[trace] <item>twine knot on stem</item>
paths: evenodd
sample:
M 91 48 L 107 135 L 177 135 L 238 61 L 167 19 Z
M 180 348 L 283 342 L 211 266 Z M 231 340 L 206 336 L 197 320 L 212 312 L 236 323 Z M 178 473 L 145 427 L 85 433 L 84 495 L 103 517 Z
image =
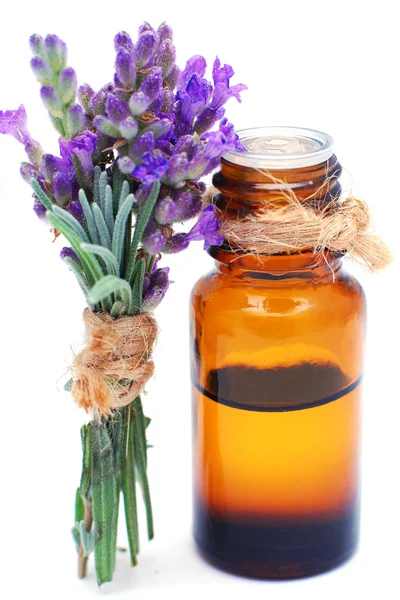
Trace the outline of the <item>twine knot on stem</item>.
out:
M 77 404 L 87 411 L 92 410 L 94 416 L 110 415 L 114 409 L 119 409 L 129 404 L 142 392 L 145 385 L 153 374 L 154 366 L 151 355 L 158 329 L 155 319 L 148 312 L 133 316 L 124 316 L 116 319 L 105 313 L 95 313 L 86 308 L 83 314 L 85 329 L 85 347 L 75 356 L 72 368 L 73 380 L 71 391 Z

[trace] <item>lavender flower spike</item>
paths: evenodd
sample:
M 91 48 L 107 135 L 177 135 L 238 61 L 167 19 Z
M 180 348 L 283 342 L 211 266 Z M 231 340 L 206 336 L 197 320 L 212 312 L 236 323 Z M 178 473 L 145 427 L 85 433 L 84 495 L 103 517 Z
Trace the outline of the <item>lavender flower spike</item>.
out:
M 150 311 L 155 309 L 160 303 L 164 297 L 168 289 L 170 283 L 169 278 L 169 267 L 155 269 L 153 272 L 145 277 L 143 284 L 143 300 L 142 309 L 145 311 Z

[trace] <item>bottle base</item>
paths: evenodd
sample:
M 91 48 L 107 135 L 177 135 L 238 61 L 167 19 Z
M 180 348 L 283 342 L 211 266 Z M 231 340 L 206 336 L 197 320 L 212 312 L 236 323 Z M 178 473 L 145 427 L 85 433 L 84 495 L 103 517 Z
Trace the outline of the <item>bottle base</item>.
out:
M 217 517 L 197 504 L 195 515 L 194 539 L 198 550 L 202 557 L 212 565 L 225 571 L 246 577 L 268 579 L 287 579 L 307 577 L 329 571 L 341 565 L 351 558 L 358 546 L 358 511 L 356 507 L 340 517 L 320 519 L 305 522 L 301 519 L 274 521 L 263 519 L 239 520 Z
M 282 566 L 271 564 L 244 563 L 239 564 L 235 564 L 230 561 L 222 559 L 209 553 L 194 539 L 195 546 L 200 556 L 210 565 L 222 571 L 241 577 L 252 579 L 275 580 L 285 580 L 306 578 L 319 575 L 333 570 L 341 566 L 350 560 L 355 554 L 357 550 L 356 547 L 341 557 L 325 562 L 320 562 L 314 565 L 290 565 Z

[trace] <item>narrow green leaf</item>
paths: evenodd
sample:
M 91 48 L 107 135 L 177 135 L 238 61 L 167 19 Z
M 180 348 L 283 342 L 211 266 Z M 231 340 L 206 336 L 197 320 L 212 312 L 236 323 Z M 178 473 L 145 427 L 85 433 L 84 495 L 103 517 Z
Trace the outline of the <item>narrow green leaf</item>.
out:
M 133 281 L 132 294 L 133 308 L 134 314 L 138 314 L 140 312 L 142 304 L 143 286 L 144 277 L 146 270 L 146 262 L 145 258 L 141 258 L 135 265 Z
M 118 207 L 121 207 L 126 198 L 129 194 L 130 189 L 128 181 L 124 181 L 122 185 L 121 191 L 120 193 Z
M 104 276 L 100 266 L 96 259 L 90 254 L 83 251 L 80 246 L 82 242 L 81 240 L 71 228 L 61 219 L 57 215 L 50 211 L 46 211 L 46 215 L 49 221 L 70 243 L 81 262 L 87 280 L 89 285 L 93 285 L 98 280 Z
M 93 517 L 99 536 L 95 543 L 94 550 L 97 579 L 99 585 L 112 579 L 116 553 L 116 535 L 118 508 L 118 495 L 112 444 L 105 425 L 92 421 L 90 424 L 91 428 L 92 448 L 92 495 Z
M 98 206 L 94 201 L 91 206 L 95 221 L 100 240 L 100 244 L 105 247 L 111 250 L 111 238 L 103 214 L 102 210 L 99 205 Z
M 89 233 L 90 239 L 93 244 L 99 244 L 99 239 L 95 222 L 91 208 L 87 199 L 87 197 L 83 189 L 79 189 L 79 200 L 83 210 L 85 218 Z
M 58 206 L 54 205 L 53 208 L 53 212 L 61 219 L 80 237 L 83 242 L 89 243 L 89 239 L 86 233 L 83 228 L 80 224 L 72 215 L 62 208 Z
M 135 232 L 132 240 L 129 260 L 125 275 L 126 280 L 133 284 L 132 276 L 135 265 L 137 252 L 139 244 L 141 241 L 144 231 L 151 216 L 153 209 L 158 198 L 160 187 L 160 183 L 158 180 L 153 186 L 152 190 L 142 210 L 137 219 L 135 226 Z
M 118 211 L 115 222 L 112 243 L 112 251 L 120 267 L 120 273 L 121 271 L 121 265 L 124 245 L 125 235 L 126 223 L 134 202 L 134 198 L 133 194 L 129 194 L 125 199 Z
M 107 172 L 103 171 L 100 176 L 99 181 L 99 203 L 98 203 L 104 215 L 105 203 L 105 197 L 107 182 Z
M 100 195 L 99 184 L 100 178 L 102 171 L 101 169 L 97 164 L 94 169 L 94 180 L 93 197 L 93 201 L 98 204 L 100 203 Z
M 121 172 L 119 168 L 117 163 L 114 163 L 113 170 L 113 214 L 115 217 L 118 211 L 118 206 L 121 193 L 122 187 L 124 180 L 124 176 Z M 128 189 L 129 191 L 129 184 Z
M 132 306 L 132 295 L 130 286 L 126 281 L 118 277 L 111 275 L 105 275 L 89 290 L 88 297 L 88 301 L 94 304 L 101 301 L 110 295 L 117 292 L 124 293 L 124 296 L 126 304 L 124 304 L 129 315 L 131 314 Z
M 124 305 L 122 301 L 118 300 L 116 300 L 113 305 L 111 309 L 110 314 L 113 318 L 119 318 L 122 314 L 124 310 Z
M 104 211 L 105 221 L 107 225 L 110 236 L 112 238 L 114 226 L 113 202 L 113 197 L 112 190 L 111 186 L 107 185 L 105 192 L 105 206 Z
M 85 424 L 81 429 L 82 457 L 82 471 L 80 485 L 80 496 L 84 502 L 90 501 L 91 497 L 91 434 L 91 427 Z M 84 519 L 84 515 L 75 520 L 77 521 Z
M 124 501 L 124 507 L 131 562 L 134 567 L 137 563 L 137 555 L 139 551 L 139 534 L 137 508 L 136 486 L 135 467 L 135 453 L 134 432 L 132 420 L 131 405 L 127 407 L 127 449 L 125 475 L 123 482 L 122 489 Z
M 79 537 L 82 547 L 83 552 L 83 556 L 88 557 L 93 550 L 94 550 L 95 544 L 98 538 L 98 530 L 93 526 L 90 532 L 86 531 L 85 524 L 83 520 L 79 522 L 77 529 L 79 530 Z
M 133 423 L 135 447 L 135 455 L 136 471 L 138 479 L 142 492 L 146 512 L 148 536 L 150 541 L 154 536 L 154 532 L 152 508 L 149 486 L 147 475 L 147 447 L 145 435 L 143 435 L 143 413 L 141 407 L 140 399 L 137 398 L 134 403 L 134 418 Z
M 119 267 L 117 262 L 114 256 L 110 250 L 102 246 L 92 244 L 82 243 L 81 248 L 86 252 L 100 256 L 104 261 L 108 274 L 113 275 L 119 275 Z
M 83 271 L 72 257 L 66 257 L 62 260 L 68 265 L 75 275 L 82 290 L 85 296 L 87 296 L 88 284 L 87 280 Z
M 44 193 L 36 179 L 32 178 L 31 179 L 31 185 L 35 193 L 46 209 L 52 211 L 53 209 L 53 205 L 49 197 Z

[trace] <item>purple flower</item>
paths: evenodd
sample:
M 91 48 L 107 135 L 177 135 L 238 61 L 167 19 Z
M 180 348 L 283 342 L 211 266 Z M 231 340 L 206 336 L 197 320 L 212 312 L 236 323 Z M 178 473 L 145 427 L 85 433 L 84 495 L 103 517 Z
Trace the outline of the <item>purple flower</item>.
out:
M 134 116 L 143 114 L 152 102 L 156 99 L 162 88 L 162 71 L 160 67 L 157 67 L 149 73 L 141 85 L 138 91 L 133 94 L 132 95 L 129 102 L 129 108 Z
M 157 43 L 157 37 L 153 29 L 151 28 L 143 30 L 134 49 L 134 57 L 136 65 L 139 68 L 147 67 L 154 55 L 156 49 Z
M 169 278 L 169 268 L 167 267 L 155 269 L 152 273 L 146 275 L 143 284 L 143 302 L 142 307 L 144 311 L 154 310 L 160 303 L 164 297 L 168 289 L 170 283 Z
M 152 152 L 147 152 L 143 155 L 141 164 L 134 169 L 132 173 L 132 176 L 146 184 L 151 184 L 162 177 L 168 167 L 168 161 L 159 149 Z
M 134 87 L 136 80 L 136 67 L 133 58 L 132 53 L 125 48 L 126 47 L 121 46 L 118 50 L 115 65 L 116 70 L 116 74 L 123 87 L 130 89 Z
M 50 86 L 42 86 L 40 90 L 40 95 L 43 102 L 50 115 L 57 118 L 62 118 L 64 113 L 63 112 L 63 105 L 54 88 Z
M 155 148 L 155 140 L 154 135 L 152 131 L 147 132 L 137 137 L 133 145 L 130 150 L 130 155 L 136 162 L 140 161 L 143 155 L 147 153 L 152 152 Z
M 171 133 L 173 126 L 172 121 L 168 118 L 164 118 L 160 119 L 157 119 L 150 123 L 143 131 L 144 134 L 150 131 L 153 133 L 155 139 L 169 137 Z
M 70 247 L 63 247 L 60 252 L 60 255 L 61 259 L 70 258 L 72 259 L 79 264 L 80 264 L 79 258 L 78 257 L 75 251 Z
M 78 89 L 78 96 L 79 100 L 83 107 L 86 113 L 91 117 L 93 117 L 92 104 L 92 99 L 94 95 L 94 91 L 89 84 L 82 84 Z
M 72 188 L 71 183 L 68 177 L 61 172 L 56 172 L 52 180 L 53 188 L 53 193 L 55 198 L 57 202 L 60 206 L 65 206 L 70 201 L 72 192 Z
M 112 123 L 118 126 L 120 122 L 127 118 L 130 114 L 128 105 L 125 101 L 121 100 L 114 95 L 110 93 L 107 98 L 106 105 L 106 110 L 108 118 L 110 119 Z
M 136 136 L 138 132 L 138 125 L 136 121 L 132 116 L 129 116 L 123 120 L 119 125 L 119 130 L 123 138 L 129 141 L 133 140 Z
M 67 48 L 65 43 L 59 38 L 55 35 L 47 35 L 44 41 L 44 50 L 46 57 L 48 63 L 52 69 L 54 71 L 58 72 L 65 67 L 67 58 Z
M 84 216 L 83 210 L 80 202 L 78 201 L 74 201 L 70 203 L 68 207 L 68 211 L 79 223 L 83 223 L 85 217 Z
M 185 154 L 174 154 L 169 160 L 168 168 L 163 179 L 166 184 L 171 187 L 175 187 L 178 183 L 184 180 L 188 171 L 188 167 L 189 163 L 187 158 Z
M 173 39 L 173 35 L 172 28 L 164 22 L 159 26 L 159 27 L 157 31 L 158 39 L 160 44 L 165 40 L 171 40 Z
M 145 231 L 143 236 L 142 243 L 143 248 L 147 253 L 151 255 L 155 255 L 159 253 L 163 248 L 166 242 L 166 238 L 160 229 L 156 226 L 155 222 L 151 220 L 148 224 Z
M 175 221 L 177 217 L 178 209 L 177 205 L 170 196 L 168 196 L 158 201 L 154 210 L 154 217 L 157 223 L 163 225 L 171 223 Z
M 30 47 L 33 54 L 36 55 L 43 56 L 44 54 L 44 42 L 43 37 L 37 34 L 32 34 L 29 40 Z
M 44 59 L 40 56 L 34 56 L 31 60 L 31 67 L 33 72 L 37 78 L 39 82 L 43 85 L 50 85 L 52 82 L 52 74 L 47 64 Z
M 92 155 L 96 148 L 98 136 L 90 131 L 86 131 L 80 135 L 73 138 L 67 143 L 67 147 L 70 153 L 77 156 L 80 166 L 82 177 L 85 183 L 88 187 L 92 187 L 92 180 L 94 168 L 93 165 Z
M 39 165 L 43 151 L 39 143 L 32 139 L 27 128 L 27 117 L 25 109 L 21 104 L 17 110 L 0 111 L 0 133 L 10 135 L 23 144 L 30 160 L 35 165 Z
M 134 47 L 133 44 L 132 40 L 130 36 L 127 32 L 123 31 L 122 31 L 118 33 L 117 33 L 114 39 L 114 47 L 117 52 L 122 48 L 128 52 L 130 53 L 132 52 Z
M 45 220 L 46 213 L 46 209 L 39 199 L 35 196 L 35 202 L 34 200 L 33 210 L 37 216 L 40 220 Z
M 73 102 L 75 98 L 77 87 L 77 79 L 75 71 L 70 67 L 65 67 L 61 72 L 59 76 L 59 80 L 58 85 L 59 96 L 63 104 L 68 104 Z
M 170 73 L 175 63 L 176 57 L 176 50 L 173 44 L 171 39 L 165 39 L 161 44 L 159 48 L 155 62 L 156 65 L 161 67 L 162 71 L 163 77 L 167 77 Z
M 197 222 L 187 235 L 187 241 L 193 241 L 204 240 L 204 249 L 208 249 L 210 246 L 214 245 L 218 246 L 222 244 L 223 238 L 219 233 L 219 223 L 215 213 L 215 206 L 209 204 L 203 211 L 198 221 Z
M 189 80 L 193 74 L 197 74 L 198 78 L 203 78 L 206 70 L 207 65 L 206 61 L 203 57 L 199 55 L 195 55 L 188 60 L 184 69 L 181 75 L 179 84 L 177 89 L 181 90 L 185 88 Z

